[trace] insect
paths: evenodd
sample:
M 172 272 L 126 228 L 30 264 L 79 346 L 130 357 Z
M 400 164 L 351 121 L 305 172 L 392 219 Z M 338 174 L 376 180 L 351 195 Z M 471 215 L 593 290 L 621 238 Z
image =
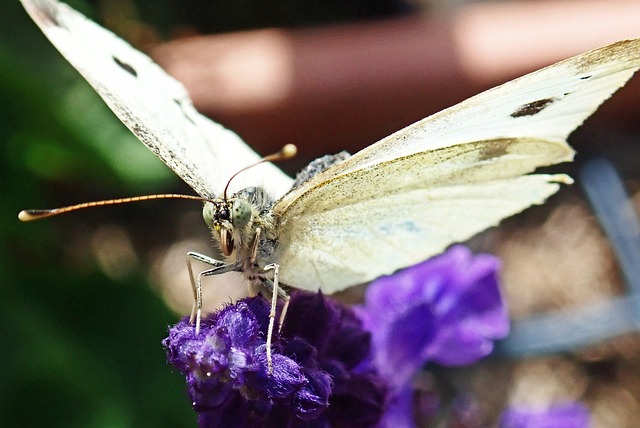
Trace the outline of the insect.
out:
M 422 261 L 532 205 L 542 203 L 563 184 L 573 182 L 569 176 L 533 173 L 539 167 L 572 160 L 574 152 L 566 142 L 567 136 L 632 76 L 640 66 L 640 39 L 623 41 L 570 58 L 485 92 L 409 126 L 349 157 L 342 155 L 320 159 L 309 166 L 291 189 L 292 180 L 267 161 L 228 183 L 229 177 L 260 158 L 234 134 L 196 112 L 184 88 L 143 54 L 67 6 L 54 0 L 21 0 L 27 11 L 57 48 L 91 84 L 120 119 L 140 140 L 197 192 L 204 204 L 203 217 L 212 230 L 213 239 L 224 256 L 224 261 L 193 253 L 189 256 L 212 266 L 194 277 L 190 267 L 195 300 L 197 330 L 201 307 L 201 277 L 240 270 L 251 284 L 270 287 L 275 302 L 279 282 L 300 289 L 332 293 Z M 32 219 L 57 213 L 53 211 L 23 211 L 22 219 Z M 247 186 L 247 180 L 261 181 L 265 187 Z M 273 326 L 272 313 L 268 344 Z

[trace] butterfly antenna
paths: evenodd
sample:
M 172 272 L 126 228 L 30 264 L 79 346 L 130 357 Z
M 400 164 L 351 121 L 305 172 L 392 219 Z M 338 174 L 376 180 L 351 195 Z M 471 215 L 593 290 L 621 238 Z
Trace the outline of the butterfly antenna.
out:
M 82 203 L 75 205 L 53 209 L 41 209 L 23 210 L 18 214 L 18 218 L 24 222 L 36 220 L 87 208 L 128 203 L 160 199 L 183 199 L 203 201 L 208 199 L 190 195 L 172 194 L 156 194 L 150 195 L 113 199 Z
M 263 157 L 262 159 L 255 163 L 243 168 L 234 174 L 228 181 L 225 187 L 223 194 L 223 200 L 227 201 L 227 191 L 231 182 L 235 177 L 241 173 L 262 163 L 269 162 L 277 162 L 290 159 L 294 157 L 297 153 L 297 147 L 293 144 L 286 144 L 277 152 L 267 156 Z

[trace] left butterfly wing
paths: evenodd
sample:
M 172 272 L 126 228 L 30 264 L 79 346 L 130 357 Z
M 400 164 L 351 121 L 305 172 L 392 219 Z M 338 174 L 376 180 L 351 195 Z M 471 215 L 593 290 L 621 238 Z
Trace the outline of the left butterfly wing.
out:
M 259 156 L 234 133 L 198 113 L 193 106 L 185 88 L 150 59 L 113 34 L 88 19 L 65 4 L 52 0 L 21 0 L 27 12 L 66 59 L 80 72 L 118 117 L 140 140 L 201 196 L 210 198 L 221 193 L 227 180 L 236 172 L 258 160 Z M 247 185 L 263 184 L 269 190 L 280 196 L 290 188 L 292 180 L 272 164 L 262 164 L 233 180 L 233 188 L 237 189 Z
M 565 142 L 566 137 L 633 75 L 640 65 L 640 39 L 616 43 L 563 61 L 490 90 L 405 128 L 354 155 L 349 159 L 319 174 L 284 196 L 274 207 L 274 212 L 280 217 L 279 240 L 275 250 L 275 261 L 281 265 L 280 277 L 283 282 L 299 288 L 332 292 L 387 274 L 441 252 L 451 243 L 466 239 L 533 204 L 541 203 L 558 189 L 558 183 L 571 181 L 567 176 L 527 175 L 538 167 L 571 160 L 574 152 Z

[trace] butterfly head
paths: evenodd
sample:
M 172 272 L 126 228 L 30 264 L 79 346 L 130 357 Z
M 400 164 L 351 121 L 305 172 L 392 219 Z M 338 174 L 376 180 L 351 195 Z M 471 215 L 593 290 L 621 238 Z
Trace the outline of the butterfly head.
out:
M 235 246 L 235 242 L 239 236 L 244 234 L 244 230 L 251 221 L 253 216 L 253 211 L 251 206 L 248 201 L 242 198 L 237 198 L 233 197 L 229 199 L 218 199 L 205 202 L 203 209 L 203 217 L 206 224 L 211 228 L 215 238 L 218 240 L 223 255 L 228 257 L 233 253 Z

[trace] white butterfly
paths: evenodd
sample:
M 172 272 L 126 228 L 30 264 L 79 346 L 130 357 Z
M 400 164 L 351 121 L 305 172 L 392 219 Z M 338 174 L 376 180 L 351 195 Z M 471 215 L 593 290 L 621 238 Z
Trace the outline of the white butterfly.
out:
M 237 136 L 196 112 L 184 88 L 140 52 L 67 6 L 52 0 L 21 0 L 30 15 L 59 50 L 77 68 L 130 130 L 205 200 L 204 216 L 226 259 L 220 262 L 201 255 L 191 255 L 214 266 L 193 279 L 199 306 L 200 276 L 241 270 L 250 282 L 263 283 L 276 288 L 278 279 L 291 287 L 332 293 L 416 263 L 443 251 L 449 244 L 463 240 L 534 204 L 539 204 L 572 179 L 565 175 L 531 174 L 536 168 L 572 160 L 574 152 L 565 141 L 570 133 L 631 77 L 640 66 L 640 39 L 619 42 L 558 63 L 495 88 L 409 126 L 326 169 L 320 161 L 305 171 L 308 179 L 290 190 L 292 180 L 271 164 L 260 165 L 232 182 L 237 190 L 249 180 L 264 182 L 268 190 L 250 187 L 228 197 L 222 193 L 225 182 L 236 172 L 259 159 Z

